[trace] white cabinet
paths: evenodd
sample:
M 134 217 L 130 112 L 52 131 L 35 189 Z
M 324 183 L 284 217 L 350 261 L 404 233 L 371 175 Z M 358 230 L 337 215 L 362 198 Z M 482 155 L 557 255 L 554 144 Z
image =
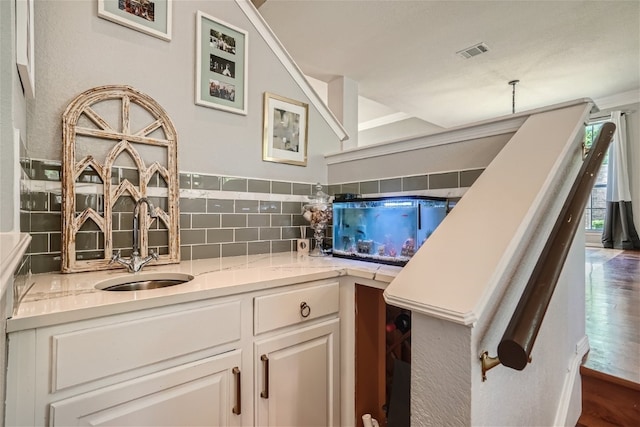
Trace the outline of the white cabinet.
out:
M 256 334 L 271 332 L 255 340 L 254 349 L 255 372 L 257 388 L 254 392 L 256 403 L 256 426 L 338 426 L 340 418 L 340 368 L 339 337 L 340 323 L 337 317 L 339 309 L 339 282 L 316 283 L 313 287 L 300 288 L 255 298 L 254 330 Z
M 244 425 L 241 404 L 242 351 L 241 346 L 242 325 L 250 329 L 250 313 L 247 319 L 242 318 L 242 301 L 239 297 L 202 301 L 103 317 L 13 333 L 9 337 L 9 364 L 7 388 L 16 391 L 6 398 L 6 426 L 68 426 L 72 425 L 117 426 L 166 425 L 176 426 L 217 425 Z
M 178 304 L 13 332 L 9 336 L 9 361 L 5 426 L 201 426 L 338 426 L 340 418 L 340 358 L 339 283 L 334 280 L 322 280 L 230 296 Z M 268 398 L 259 396 L 269 381 Z
M 258 388 L 256 417 L 258 426 L 339 426 L 339 389 L 340 385 L 339 370 L 339 319 L 334 319 L 299 329 L 256 342 L 254 355 L 257 363 L 256 372 Z
M 231 352 L 182 365 L 111 386 L 52 403 L 50 407 L 50 426 L 57 427 L 76 425 L 99 426 L 236 426 L 241 425 L 237 412 L 241 411 L 239 398 L 240 388 L 239 368 L 241 361 L 240 350 Z

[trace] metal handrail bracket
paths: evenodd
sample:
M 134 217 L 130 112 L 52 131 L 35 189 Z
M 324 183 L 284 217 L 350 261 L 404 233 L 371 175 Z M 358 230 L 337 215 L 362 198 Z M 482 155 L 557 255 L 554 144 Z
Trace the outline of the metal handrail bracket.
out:
M 518 370 L 524 369 L 531 360 L 531 352 L 546 312 L 576 233 L 582 223 L 582 214 L 601 165 L 615 131 L 615 125 L 607 121 L 602 127 L 596 141 L 589 151 L 581 166 L 577 177 L 569 192 L 565 202 L 541 253 L 508 325 L 498 346 L 498 358 L 490 357 L 486 351 L 480 357 L 482 366 L 483 382 L 486 378 L 486 372 L 499 364 Z

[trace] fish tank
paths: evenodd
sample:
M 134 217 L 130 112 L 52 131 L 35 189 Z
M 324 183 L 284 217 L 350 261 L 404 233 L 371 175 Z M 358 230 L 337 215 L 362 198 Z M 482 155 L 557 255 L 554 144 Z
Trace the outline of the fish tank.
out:
M 449 212 L 449 200 L 444 198 L 421 196 L 399 196 L 401 197 L 355 198 L 342 201 L 334 200 L 333 205 L 333 256 L 400 266 L 405 265 L 430 236 Z

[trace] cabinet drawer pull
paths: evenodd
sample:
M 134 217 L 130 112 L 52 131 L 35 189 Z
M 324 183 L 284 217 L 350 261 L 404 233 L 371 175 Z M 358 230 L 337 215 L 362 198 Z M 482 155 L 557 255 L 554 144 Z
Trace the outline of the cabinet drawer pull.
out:
M 310 314 L 311 310 L 310 306 L 305 302 L 304 301 L 300 303 L 300 313 L 303 318 L 307 318 Z
M 241 413 L 241 372 L 238 367 L 234 367 L 232 371 L 234 375 L 236 384 L 236 404 L 232 410 L 233 414 L 240 415 Z
M 263 398 L 268 399 L 269 397 L 269 360 L 267 354 L 262 354 L 264 355 L 261 355 L 260 359 L 263 363 L 264 375 L 264 390 L 260 393 L 260 397 Z

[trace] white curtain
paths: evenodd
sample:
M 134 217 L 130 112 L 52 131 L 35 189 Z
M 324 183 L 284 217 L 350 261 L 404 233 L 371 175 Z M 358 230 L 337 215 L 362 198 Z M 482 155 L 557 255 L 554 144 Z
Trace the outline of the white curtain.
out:
M 626 120 L 624 114 L 618 110 L 611 114 L 611 120 L 616 126 L 616 131 L 613 137 L 609 154 L 607 193 L 607 204 L 602 241 L 604 247 L 609 248 L 632 249 L 640 249 L 640 240 L 634 225 L 629 182 L 626 129 Z

